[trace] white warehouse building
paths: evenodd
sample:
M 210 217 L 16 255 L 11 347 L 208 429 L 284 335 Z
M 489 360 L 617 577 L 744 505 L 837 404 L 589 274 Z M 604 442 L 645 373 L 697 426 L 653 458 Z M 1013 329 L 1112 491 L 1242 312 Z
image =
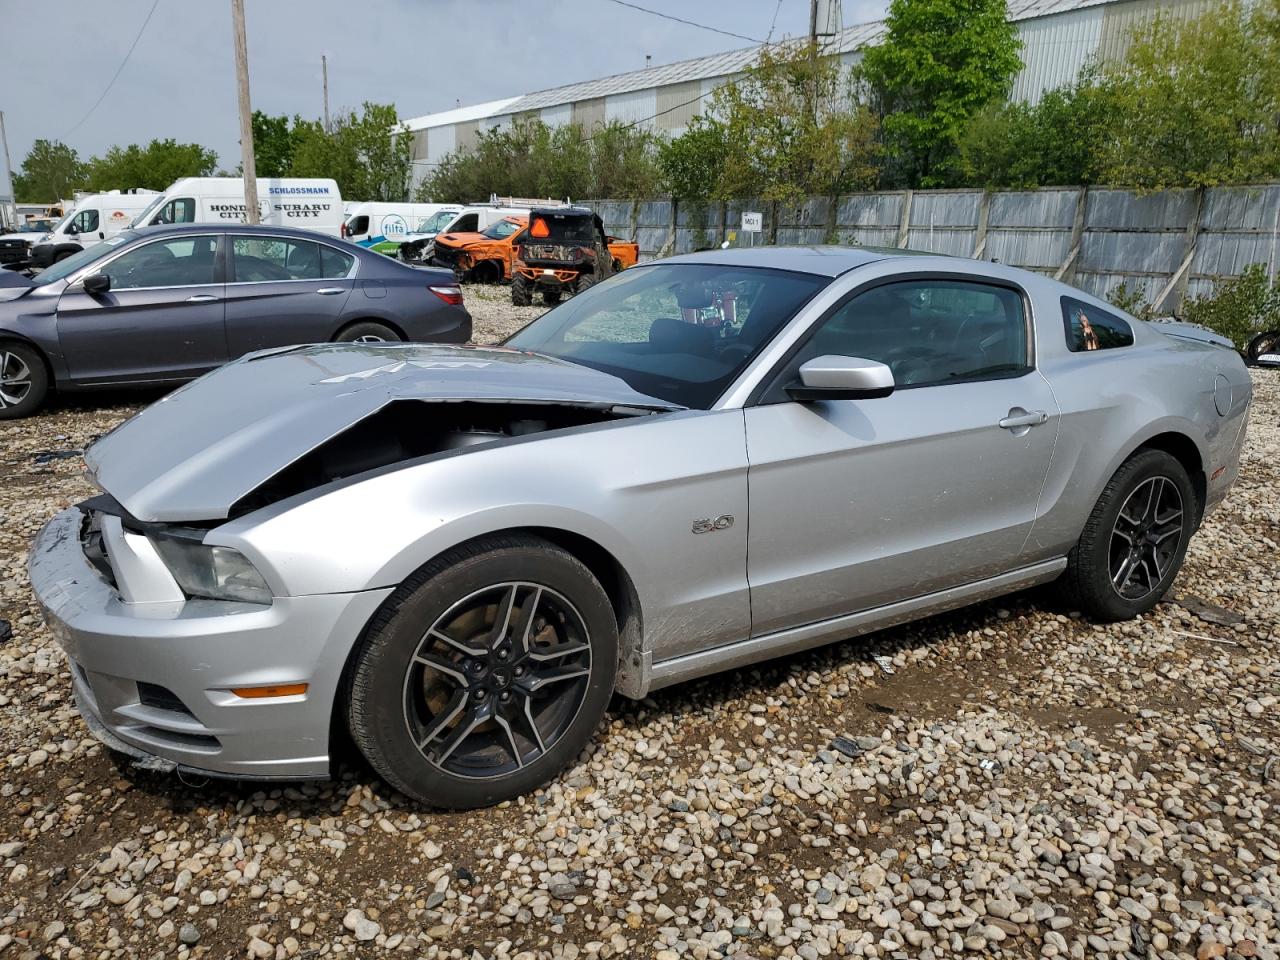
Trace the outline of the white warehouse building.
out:
M 760 51 L 754 46 L 421 116 L 405 122 L 413 135 L 414 180 L 419 181 L 447 154 L 472 147 L 479 132 L 508 126 L 516 119 L 539 119 L 552 126 L 575 122 L 586 128 L 612 121 L 641 124 L 675 137 L 704 109 L 714 88 L 748 70 Z M 1072 81 L 1086 63 L 1114 61 L 1125 56 L 1133 31 L 1163 13 L 1181 17 L 1195 17 L 1212 7 L 1217 0 L 1008 0 L 1009 17 L 1024 44 L 1020 55 L 1025 65 L 1013 83 L 1012 99 L 1034 103 L 1046 91 Z M 885 30 L 882 20 L 848 27 L 824 41 L 824 52 L 838 55 L 847 66 L 859 62 L 863 48 L 878 42 Z

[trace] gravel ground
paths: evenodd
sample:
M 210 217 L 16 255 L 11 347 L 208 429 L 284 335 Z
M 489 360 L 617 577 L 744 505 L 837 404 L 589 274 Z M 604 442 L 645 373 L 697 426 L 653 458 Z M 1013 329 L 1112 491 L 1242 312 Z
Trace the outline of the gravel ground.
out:
M 591 750 L 545 791 L 487 811 L 459 814 L 418 811 L 351 758 L 333 782 L 262 789 L 247 784 L 189 784 L 137 771 L 99 747 L 73 711 L 64 659 L 41 624 L 24 576 L 25 548 L 40 524 L 59 507 L 88 495 L 75 452 L 138 407 L 85 401 L 0 427 L 0 616 L 12 623 L 12 638 L 0 642 L 0 954 L 4 957 L 290 957 L 294 956 L 519 957 L 943 957 L 967 952 L 1007 957 L 1276 957 L 1280 949 L 1280 562 L 1280 373 L 1260 372 L 1242 480 L 1196 538 L 1174 592 L 1217 606 L 1197 614 L 1169 602 L 1141 621 L 1097 627 L 1056 606 L 1048 593 L 1021 595 L 630 702 L 616 701 Z M 538 314 L 468 290 L 479 336 L 491 340 Z

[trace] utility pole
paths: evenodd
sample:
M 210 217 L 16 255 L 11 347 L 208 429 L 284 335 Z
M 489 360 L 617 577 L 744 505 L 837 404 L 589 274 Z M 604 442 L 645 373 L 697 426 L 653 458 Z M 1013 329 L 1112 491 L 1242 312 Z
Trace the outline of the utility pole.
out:
M 0 110 L 0 144 L 3 148 L 3 157 L 4 161 L 6 196 L 9 202 L 13 204 L 12 212 L 16 215 L 16 196 L 13 185 L 11 164 L 4 120 L 4 112 Z M 16 228 L 18 223 L 8 224 L 8 213 L 0 207 L 0 223 L 7 228 Z
M 327 57 L 322 54 L 323 95 L 323 107 L 324 129 L 326 133 L 330 132 L 329 102 L 328 91 L 327 66 Z
M 810 14 L 809 47 L 812 90 L 810 100 L 810 112 L 814 119 L 815 125 L 817 120 L 818 82 L 817 64 L 818 60 L 818 10 L 819 0 L 810 0 Z
M 260 221 L 257 191 L 257 184 L 249 87 L 248 63 L 243 0 L 231 0 L 232 10 L 239 107 L 243 173 L 246 210 L 246 222 L 257 225 Z

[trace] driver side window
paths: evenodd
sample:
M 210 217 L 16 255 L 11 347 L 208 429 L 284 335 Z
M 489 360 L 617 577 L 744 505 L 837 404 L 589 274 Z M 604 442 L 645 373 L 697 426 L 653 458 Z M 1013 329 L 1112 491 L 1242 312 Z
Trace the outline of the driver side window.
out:
M 892 369 L 897 388 L 930 386 L 969 381 L 1018 377 L 1030 370 L 1026 316 L 1022 294 L 1010 288 L 974 282 L 939 279 L 884 284 L 859 293 L 821 321 L 770 392 L 769 402 L 786 400 L 783 388 L 797 376 L 800 364 L 825 354 L 881 361 Z
M 97 231 L 99 226 L 99 213 L 95 208 L 82 211 L 76 215 L 72 222 L 79 233 L 87 233 Z
M 164 205 L 153 222 L 157 224 L 173 224 L 195 222 L 194 200 L 190 198 L 173 199 Z

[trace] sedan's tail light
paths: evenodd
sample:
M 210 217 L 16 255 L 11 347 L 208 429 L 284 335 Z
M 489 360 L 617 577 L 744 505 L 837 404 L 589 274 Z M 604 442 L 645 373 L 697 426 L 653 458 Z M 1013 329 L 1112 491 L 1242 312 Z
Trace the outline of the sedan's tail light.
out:
M 463 294 L 460 286 L 456 285 L 428 286 L 428 288 L 433 294 L 446 303 L 452 305 L 463 305 Z

